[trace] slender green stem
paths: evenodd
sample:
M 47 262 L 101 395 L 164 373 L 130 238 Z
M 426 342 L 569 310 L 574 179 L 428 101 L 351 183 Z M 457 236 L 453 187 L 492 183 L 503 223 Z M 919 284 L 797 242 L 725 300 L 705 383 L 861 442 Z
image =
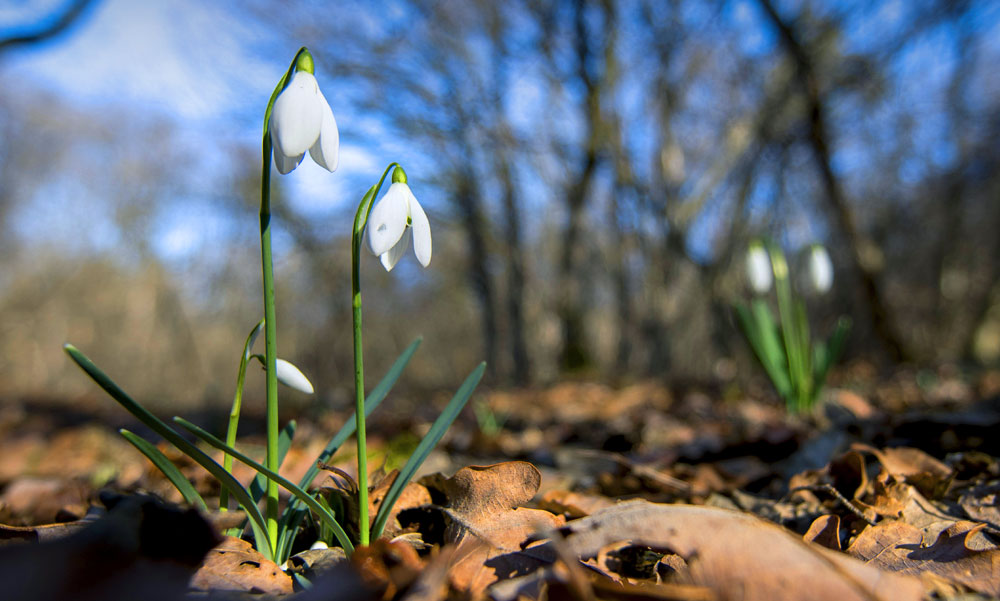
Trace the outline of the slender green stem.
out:
M 274 285 L 270 222 L 270 178 L 272 151 L 269 122 L 275 101 L 291 77 L 300 56 L 307 51 L 303 46 L 296 54 L 285 73 L 274 89 L 266 107 L 263 124 L 260 224 L 265 327 L 267 398 L 267 449 L 265 466 L 277 472 L 279 466 L 279 442 L 276 366 L 276 324 L 274 302 Z M 278 529 L 278 485 L 269 479 L 267 484 L 266 527 L 270 549 L 276 548 Z
M 279 469 L 278 435 L 279 437 L 276 365 L 276 334 L 275 297 L 271 241 L 270 216 L 270 177 L 272 148 L 270 137 L 265 131 L 262 146 L 262 173 L 260 223 L 265 332 L 266 380 L 266 456 L 265 467 L 277 473 Z M 268 480 L 266 491 L 266 505 L 265 512 L 267 533 L 272 549 L 277 547 L 279 489 L 278 484 L 272 480 Z
M 354 344 L 356 401 L 356 427 L 359 494 L 359 540 L 361 545 L 369 545 L 368 488 L 367 481 L 366 432 L 364 412 L 364 391 L 362 325 L 361 299 L 359 275 L 359 257 L 353 256 L 352 281 L 353 339 Z
M 226 442 L 231 448 L 235 446 L 245 381 L 247 362 L 249 361 L 251 346 L 265 323 L 262 319 L 247 336 L 240 361 L 235 392 L 227 429 Z M 219 510 L 224 511 L 228 510 L 229 491 L 223 488 L 220 492 Z M 223 458 L 223 466 L 227 473 L 232 473 L 233 456 L 224 453 Z
M 387 175 L 397 165 L 394 161 L 386 169 L 376 186 L 371 187 L 363 198 L 357 210 L 352 231 L 352 296 L 355 387 L 358 477 L 359 499 L 359 543 L 364 546 L 369 544 L 370 525 L 369 520 L 365 412 L 362 323 L 362 307 L 360 281 L 360 252 L 363 233 L 375 199 Z

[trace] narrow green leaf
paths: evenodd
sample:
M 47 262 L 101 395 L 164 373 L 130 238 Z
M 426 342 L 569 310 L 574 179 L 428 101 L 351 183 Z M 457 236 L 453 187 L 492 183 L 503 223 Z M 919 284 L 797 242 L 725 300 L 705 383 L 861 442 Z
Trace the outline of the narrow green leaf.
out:
M 752 313 L 753 321 L 757 326 L 761 351 L 757 356 L 779 394 L 783 398 L 788 398 L 791 391 L 791 386 L 787 359 L 778 329 L 772 314 L 765 301 L 761 299 L 754 299 L 752 306 Z
M 799 392 L 799 410 L 803 411 L 811 408 L 816 398 L 817 389 L 815 385 L 812 361 L 812 348 L 810 340 L 810 333 L 808 319 L 804 302 L 798 297 L 793 299 L 794 317 L 796 323 L 795 340 L 801 364 L 800 382 L 796 386 Z
M 374 410 L 385 398 L 400 376 L 415 352 L 422 342 L 422 337 L 417 337 L 400 355 L 383 378 L 369 394 L 365 402 L 365 416 L 369 416 Z M 356 427 L 356 422 L 353 412 L 340 430 L 330 441 L 307 472 L 298 485 L 305 490 L 319 472 L 318 464 L 327 462 L 350 436 L 354 434 Z
M 444 410 L 421 441 L 416 449 L 391 486 L 378 511 L 372 530 L 372 540 L 376 539 L 381 535 L 389 514 L 397 499 L 423 462 L 462 410 L 484 374 L 486 365 L 484 361 L 468 376 Z
M 120 434 L 153 463 L 183 496 L 186 502 L 199 509 L 207 511 L 207 506 L 204 500 L 178 468 L 160 451 L 155 446 L 144 439 L 125 429 L 119 429 Z
M 318 515 L 325 525 L 331 529 L 338 540 L 347 553 L 351 554 L 354 548 L 346 533 L 336 520 L 337 519 L 307 493 L 290 481 L 236 450 L 198 426 L 180 417 L 174 417 L 174 422 L 180 425 L 211 446 L 228 453 L 238 460 L 251 467 L 290 492 Z
M 282 430 L 279 435 L 279 466 L 281 465 L 289 450 L 295 433 L 296 423 L 293 419 Z M 262 474 L 258 474 L 251 483 L 249 490 L 251 497 L 257 501 L 262 499 L 266 491 L 266 479 Z
M 265 325 L 263 318 L 255 325 L 246 338 L 239 364 L 237 380 L 227 428 L 227 441 L 231 446 L 235 444 L 236 439 L 245 383 L 247 365 L 254 342 Z M 228 490 L 221 488 L 219 502 L 220 511 L 228 510 Z M 232 458 L 224 454 L 222 465 L 227 472 L 232 473 Z
M 852 325 L 850 318 L 845 316 L 839 319 L 833 333 L 826 343 L 823 347 L 822 360 L 817 359 L 814 367 L 815 371 L 815 380 L 817 388 L 821 388 L 825 380 L 829 369 L 840 357 L 843 351 L 846 340 Z
M 368 395 L 365 402 L 365 413 L 368 417 L 385 398 L 422 342 L 422 337 L 418 337 L 400 354 L 384 377 Z M 330 441 L 304 476 L 299 483 L 299 487 L 306 490 L 320 471 L 319 464 L 327 462 L 356 430 L 356 421 L 353 412 L 335 436 Z M 307 513 L 303 504 L 296 499 L 289 503 L 282 515 L 279 526 L 278 556 L 282 557 L 290 548 L 293 539 Z
M 292 578 L 297 586 L 302 590 L 307 590 L 312 588 L 313 584 L 308 578 L 297 572 L 292 572 L 291 574 Z
M 93 380 L 124 408 L 143 423 L 202 466 L 218 480 L 242 506 L 249 516 L 254 533 L 257 548 L 268 560 L 273 560 L 274 555 L 267 536 L 264 518 L 246 489 L 230 474 L 224 468 L 133 399 L 80 351 L 71 344 L 64 344 L 64 350 Z

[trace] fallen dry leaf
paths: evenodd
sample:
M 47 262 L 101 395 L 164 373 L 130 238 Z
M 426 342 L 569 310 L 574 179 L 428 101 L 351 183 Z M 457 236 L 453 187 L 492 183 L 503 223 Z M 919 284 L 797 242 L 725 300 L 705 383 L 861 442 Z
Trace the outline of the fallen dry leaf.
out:
M 839 516 L 835 515 L 823 515 L 814 520 L 807 531 L 803 536 L 804 541 L 815 543 L 827 548 L 837 551 L 841 551 L 841 545 L 839 536 L 840 520 Z
M 449 523 L 445 533 L 446 542 L 459 545 L 449 575 L 452 583 L 457 589 L 477 594 L 496 581 L 524 573 L 548 563 L 521 552 L 521 545 L 537 532 L 553 530 L 565 521 L 547 511 L 518 507 L 532 500 L 540 485 L 541 475 L 534 466 L 527 462 L 513 461 L 487 466 L 473 466 L 462 468 L 452 477 L 440 483 L 449 502 L 445 510 Z
M 204 591 L 238 591 L 275 594 L 287 594 L 293 591 L 292 579 L 273 562 L 266 559 L 246 541 L 233 537 L 226 537 L 223 542 L 209 552 L 204 563 L 191 579 L 191 588 Z
M 866 472 L 864 456 L 859 451 L 850 450 L 830 461 L 824 468 L 816 470 L 809 470 L 793 475 L 789 482 L 789 489 L 795 491 L 792 498 L 799 498 L 810 503 L 820 504 L 820 499 L 810 490 L 825 484 L 830 484 L 847 499 L 855 500 L 863 496 L 869 488 L 869 480 Z
M 889 600 L 898 601 L 918 600 L 922 598 L 922 587 L 919 580 L 883 571 L 836 552 L 803 542 L 785 529 L 748 514 L 721 509 L 686 505 L 660 505 L 639 501 L 631 501 L 596 513 L 589 517 L 569 523 L 562 531 L 567 534 L 566 543 L 578 557 L 593 557 L 604 547 L 616 541 L 629 540 L 634 544 L 672 552 L 684 558 L 689 566 L 685 584 L 709 588 L 721 599 L 766 600 L 801 599 L 851 601 Z
M 967 515 L 974 520 L 988 523 L 996 531 L 1000 531 L 1000 484 L 973 487 L 960 496 L 959 503 Z
M 0 496 L 0 506 L 8 516 L 21 518 L 19 525 L 52 523 L 68 509 L 79 518 L 86 512 L 88 497 L 90 493 L 90 487 L 81 481 L 60 477 L 22 477 L 14 480 L 7 485 Z
M 612 506 L 616 503 L 613 499 L 604 496 L 560 490 L 551 490 L 544 494 L 539 502 L 539 507 L 555 514 L 563 514 L 569 519 L 574 519 L 584 517 L 604 508 Z
M 916 487 L 923 494 L 934 499 L 944 493 L 950 483 L 953 471 L 950 467 L 919 449 L 908 447 L 899 447 L 887 448 L 880 450 L 862 443 L 854 443 L 851 448 L 860 451 L 869 453 L 875 456 L 884 469 L 894 476 L 900 477 L 910 484 Z
M 461 469 L 443 483 L 443 488 L 448 500 L 448 515 L 452 522 L 446 533 L 447 542 L 459 544 L 469 533 L 501 550 L 518 550 L 524 541 L 535 532 L 549 530 L 563 523 L 557 517 L 546 511 L 519 507 L 531 501 L 540 486 L 541 476 L 537 469 L 528 462 L 512 461 L 488 466 L 470 466 Z
M 1000 595 L 1000 550 L 983 538 L 981 532 L 985 525 L 961 522 L 952 525 L 941 533 L 933 544 L 924 547 L 924 534 L 912 525 L 897 521 L 886 521 L 865 529 L 848 548 L 847 553 L 877 567 L 899 573 L 920 576 L 929 574 L 964 585 L 978 592 L 995 596 Z
M 922 495 L 916 487 L 897 479 L 884 471 L 873 482 L 872 504 L 868 505 L 861 501 L 855 501 L 859 505 L 869 507 L 880 515 L 901 521 L 915 527 L 921 531 L 925 540 L 933 540 L 943 531 L 962 519 L 947 514 Z
M 174 601 L 184 595 L 190 578 L 206 553 L 220 540 L 209 524 L 193 509 L 183 510 L 149 497 L 135 496 L 113 499 L 106 514 L 83 529 L 61 539 L 48 542 L 5 545 L 0 550 L 0 577 L 3 601 L 34 601 L 44 599 L 72 599 L 76 601 L 94 601 L 110 599 L 142 599 L 146 601 Z
M 89 515 L 83 519 L 62 523 L 48 524 L 36 526 L 11 526 L 0 524 L 0 546 L 8 544 L 21 543 L 32 543 L 54 541 L 76 533 L 90 525 L 97 519 L 98 515 Z
M 416 482 L 409 482 L 404 488 L 391 509 L 387 518 L 382 536 L 390 538 L 400 532 L 401 526 L 398 521 L 398 516 L 401 511 L 432 503 L 431 495 L 425 486 Z M 373 521 L 386 495 L 399 474 L 399 470 L 394 470 L 388 474 L 369 492 L 369 512 L 370 520 Z
M 360 575 L 362 580 L 371 591 L 385 600 L 393 599 L 402 591 L 406 590 L 418 577 L 423 567 L 423 563 L 413 548 L 408 544 L 378 539 L 369 546 L 359 546 L 349 560 Z

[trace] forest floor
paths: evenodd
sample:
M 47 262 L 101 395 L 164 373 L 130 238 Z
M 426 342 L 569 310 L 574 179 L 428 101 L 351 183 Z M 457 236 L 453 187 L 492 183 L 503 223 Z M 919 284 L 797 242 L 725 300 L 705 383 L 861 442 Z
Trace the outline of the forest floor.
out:
M 217 527 L 235 514 L 184 512 L 180 496 L 150 463 L 115 432 L 126 414 L 109 399 L 70 408 L 33 401 L 0 406 L 0 525 L 0 578 L 8 599 L 264 599 L 493 599 L 758 600 L 796 599 L 867 600 L 1000 598 L 1000 371 L 899 370 L 885 375 L 860 362 L 835 373 L 821 405 L 808 416 L 789 416 L 763 385 L 747 392 L 719 386 L 674 388 L 647 381 L 617 388 L 590 382 L 568 382 L 544 389 L 483 392 L 473 400 L 400 499 L 384 538 L 346 559 L 340 549 L 308 549 L 318 533 L 306 529 L 284 571 L 261 556 L 245 540 L 221 537 Z M 385 473 L 410 451 L 434 417 L 433 403 L 415 404 L 406 410 L 381 408 L 382 417 L 371 421 L 369 437 L 376 501 L 392 478 Z M 330 412 L 300 422 L 281 474 L 297 482 L 347 415 Z M 326 495 L 347 498 L 356 474 L 350 442 L 314 483 Z M 218 498 L 218 486 L 207 473 L 162 442 L 158 447 L 177 464 L 210 505 Z M 240 447 L 260 458 L 262 438 L 240 438 Z M 246 483 L 253 473 L 237 467 L 235 475 Z M 204 425 L 221 432 L 218 415 Z

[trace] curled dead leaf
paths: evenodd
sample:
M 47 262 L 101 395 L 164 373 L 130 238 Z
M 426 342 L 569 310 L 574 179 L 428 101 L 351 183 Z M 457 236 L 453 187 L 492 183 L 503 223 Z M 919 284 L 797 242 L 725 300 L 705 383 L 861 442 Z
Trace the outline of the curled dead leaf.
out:
M 950 483 L 954 471 L 942 462 L 938 460 L 919 449 L 908 447 L 898 447 L 879 449 L 860 443 L 854 443 L 851 449 L 869 453 L 875 456 L 884 469 L 892 475 L 899 477 L 917 488 L 922 494 L 931 498 L 936 498 L 945 492 Z
M 239 591 L 275 594 L 287 594 L 293 592 L 292 579 L 273 562 L 266 559 L 246 541 L 233 537 L 226 537 L 221 544 L 212 549 L 208 554 L 204 563 L 191 579 L 191 587 L 198 590 L 209 591 Z
M 449 521 L 445 534 L 446 542 L 458 544 L 449 576 L 454 587 L 476 595 L 497 580 L 514 577 L 548 563 L 522 551 L 522 544 L 538 532 L 549 531 L 564 524 L 564 520 L 546 511 L 519 507 L 532 499 L 540 486 L 541 475 L 534 466 L 527 462 L 514 461 L 487 466 L 473 466 L 462 468 L 452 477 L 442 482 L 441 487 L 448 499 L 448 507 L 444 509 Z
M 835 515 L 824 515 L 819 517 L 814 520 L 807 531 L 803 536 L 803 541 L 812 542 L 836 551 L 840 551 L 841 547 L 839 535 L 840 521 L 839 516 Z

